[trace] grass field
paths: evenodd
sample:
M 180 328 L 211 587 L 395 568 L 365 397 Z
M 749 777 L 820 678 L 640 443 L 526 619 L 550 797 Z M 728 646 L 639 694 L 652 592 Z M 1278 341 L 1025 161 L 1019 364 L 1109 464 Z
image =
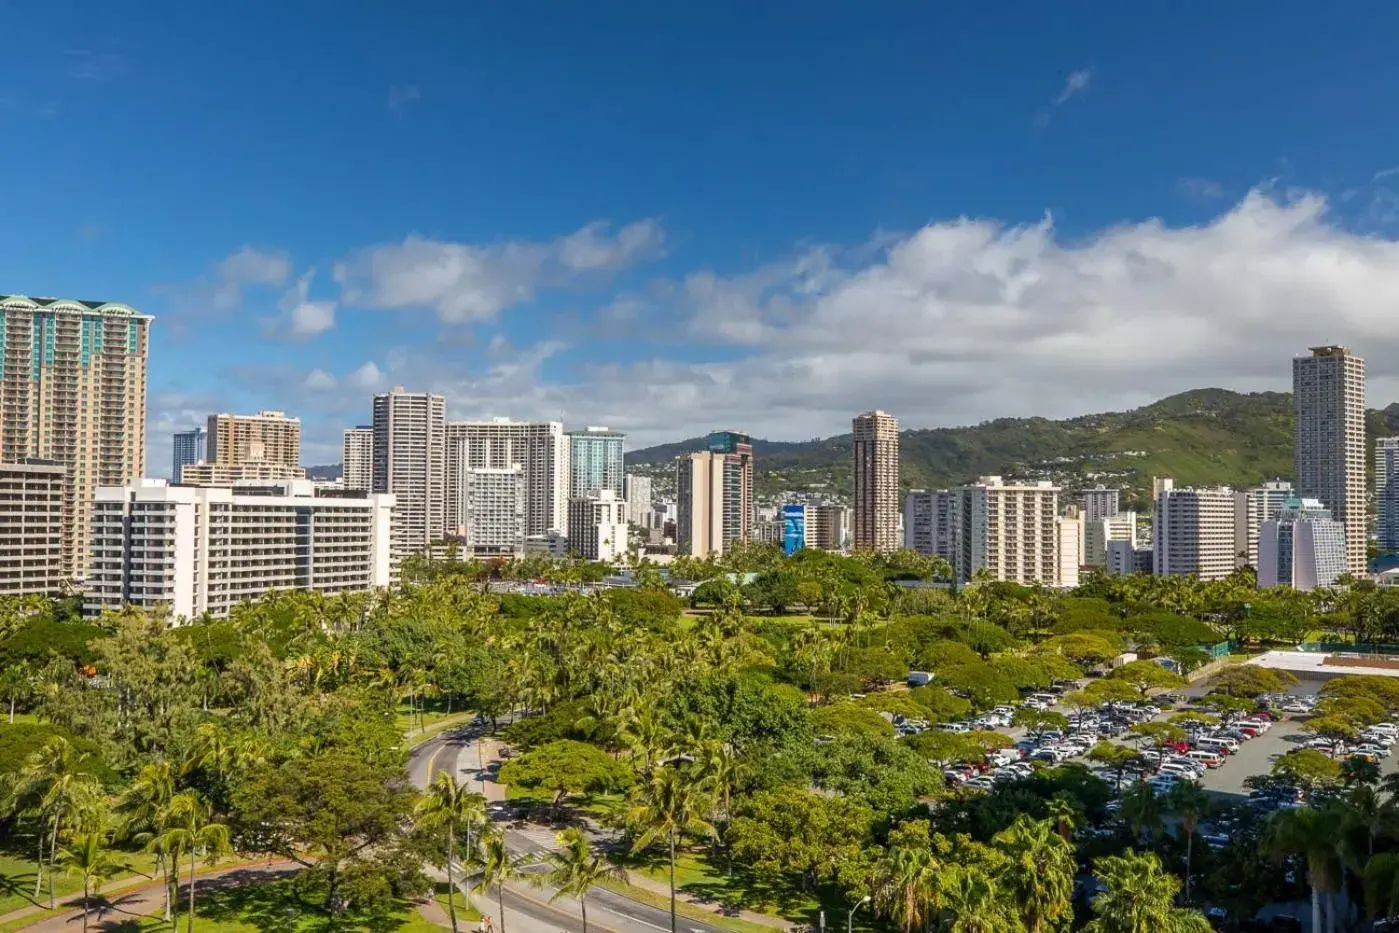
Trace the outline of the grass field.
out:
M 460 890 L 456 890 L 453 894 L 459 925 L 464 924 L 469 921 L 473 924 L 480 919 L 481 915 L 469 897 Z M 445 912 L 448 908 L 448 889 L 445 882 L 438 882 L 436 886 L 435 899 Z
M 228 890 L 212 892 L 202 898 L 196 897 L 195 930 L 199 933 L 261 933 L 266 930 L 281 933 L 415 933 L 439 933 L 440 927 L 423 919 L 411 904 L 399 903 L 392 909 L 371 915 L 353 913 L 333 918 L 319 908 L 298 898 L 291 880 L 285 879 Z M 157 915 L 106 928 L 124 933 L 152 933 L 169 930 L 170 926 Z M 176 927 L 181 931 L 185 929 L 186 917 L 182 914 Z
M 32 858 L 27 859 L 10 851 L 0 852 L 0 916 L 37 903 L 32 899 L 35 877 L 35 865 Z M 136 882 L 148 880 L 153 870 L 152 857 L 144 852 L 114 853 L 119 863 L 127 867 L 109 880 L 119 884 L 124 877 Z M 59 900 L 81 891 L 81 882 L 61 871 L 54 878 L 54 893 Z M 47 875 L 37 904 L 47 906 Z
M 706 856 L 689 851 L 678 855 L 676 869 L 676 889 L 705 901 L 774 915 L 795 921 L 805 921 L 815 917 L 821 905 L 816 897 L 790 884 L 770 884 L 739 864 L 726 872 L 722 865 L 713 864 Z M 662 857 L 633 860 L 627 867 L 629 872 L 643 875 L 662 884 L 669 884 L 669 865 Z

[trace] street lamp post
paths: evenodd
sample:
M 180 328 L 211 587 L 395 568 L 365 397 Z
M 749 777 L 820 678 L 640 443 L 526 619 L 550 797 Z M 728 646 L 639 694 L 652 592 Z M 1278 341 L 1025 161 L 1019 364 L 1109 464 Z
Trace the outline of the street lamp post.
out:
M 847 933 L 853 933 L 853 918 L 855 914 L 861 906 L 871 901 L 871 895 L 866 895 L 852 907 L 848 913 L 847 922 Z

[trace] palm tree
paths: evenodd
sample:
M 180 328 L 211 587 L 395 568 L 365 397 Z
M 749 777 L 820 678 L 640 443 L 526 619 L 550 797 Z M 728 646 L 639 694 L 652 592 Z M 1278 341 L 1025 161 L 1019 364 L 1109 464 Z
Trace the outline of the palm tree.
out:
M 546 861 L 553 867 L 547 876 L 548 883 L 556 887 L 557 891 L 550 901 L 565 895 L 574 896 L 579 899 L 582 919 L 582 933 L 587 933 L 586 899 L 590 889 L 605 879 L 625 880 L 625 871 L 601 856 L 593 853 L 586 835 L 579 828 L 570 828 L 558 834 L 559 849 L 552 851 L 546 856 Z
M 1073 833 L 1084 823 L 1084 807 L 1077 798 L 1067 793 L 1061 792 L 1053 795 L 1047 803 L 1048 817 L 1057 833 L 1066 841 L 1071 841 Z
M 708 809 L 707 794 L 686 774 L 675 767 L 663 768 L 639 788 L 639 799 L 629 813 L 629 823 L 643 828 L 632 847 L 634 853 L 661 839 L 667 840 L 670 874 L 669 880 L 671 933 L 676 933 L 677 925 L 676 900 L 676 849 L 679 838 L 685 834 L 712 834 L 715 828 L 699 816 Z
M 447 875 L 449 916 L 453 933 L 457 933 L 458 925 L 455 907 L 456 885 L 454 878 L 454 865 L 456 857 L 456 841 L 459 832 L 465 834 L 467 859 L 472 859 L 473 847 L 472 830 L 476 826 L 485 824 L 486 817 L 486 801 L 482 795 L 468 790 L 468 785 L 459 785 L 451 772 L 443 771 L 438 773 L 417 805 L 415 812 L 421 825 L 430 828 L 439 828 L 445 830 L 447 838 L 444 866 Z
M 89 905 L 94 881 L 99 881 L 113 874 L 118 867 L 105 846 L 103 834 L 96 830 L 76 835 L 71 846 L 62 849 L 59 861 L 67 873 L 81 878 L 83 886 L 82 930 L 86 933 L 88 926 Z
M 229 828 L 225 824 L 213 822 L 210 806 L 195 791 L 186 791 L 174 796 L 166 810 L 166 828 L 162 835 L 162 844 L 167 855 L 174 859 L 177 853 L 187 852 L 189 857 L 188 933 L 194 931 L 197 858 L 203 852 L 206 864 L 213 865 L 221 857 L 231 851 Z
M 1092 907 L 1097 916 L 1085 929 L 1087 933 L 1208 933 L 1213 929 L 1203 915 L 1195 911 L 1174 907 L 1174 899 L 1181 886 L 1178 879 L 1164 871 L 1157 856 L 1150 853 L 1138 854 L 1129 850 L 1125 855 L 1100 858 L 1095 863 L 1095 871 L 1107 889 L 1094 900 Z
M 1263 849 L 1279 858 L 1289 855 L 1298 855 L 1306 859 L 1308 879 L 1312 890 L 1312 930 L 1321 931 L 1323 894 L 1328 899 L 1339 887 L 1339 864 L 1335 844 L 1335 819 L 1312 807 L 1301 807 L 1294 810 L 1277 812 L 1270 818 L 1262 839 Z M 1326 911 L 1329 929 L 1334 930 L 1337 919 L 1334 906 Z
M 166 862 L 164 847 L 151 844 L 163 833 L 166 810 L 175 793 L 174 773 L 170 762 L 159 762 L 145 765 L 117 802 L 117 810 L 121 817 L 117 830 L 117 837 L 145 843 L 155 856 L 154 872 L 162 874 L 165 880 L 165 900 L 163 917 L 167 921 L 171 919 L 173 874 Z
M 12 813 L 34 811 L 39 819 L 35 896 L 41 891 L 44 874 L 45 848 L 48 854 L 48 884 L 50 908 L 54 906 L 53 876 L 55 872 L 60 838 L 63 831 L 85 826 L 94 806 L 102 799 L 96 776 L 80 770 L 87 756 L 77 752 L 67 740 L 55 736 L 38 750 L 30 754 L 12 781 L 6 799 L 6 810 Z
M 944 928 L 949 933 L 1025 933 L 1026 928 L 1011 902 L 1006 898 L 990 873 L 980 865 L 950 864 L 938 880 L 944 912 L 949 920 Z
M 943 867 L 926 840 L 915 843 L 908 841 L 896 842 L 892 841 L 875 869 L 873 899 L 876 910 L 892 919 L 903 933 L 909 933 L 928 924 L 936 877 Z
M 1193 843 L 1193 838 L 1197 831 L 1200 819 L 1210 813 L 1211 799 L 1198 785 L 1191 782 L 1178 782 L 1167 794 L 1167 807 L 1170 812 L 1181 819 L 1186 838 L 1186 866 L 1184 886 L 1186 903 L 1191 902 Z
M 1370 859 L 1365 865 L 1363 873 L 1366 913 L 1372 917 L 1392 916 L 1399 912 L 1399 854 L 1391 853 L 1383 853 Z
M 506 921 L 504 903 L 504 884 L 522 877 L 526 859 L 512 855 L 507 846 L 503 832 L 491 828 L 481 839 L 480 852 L 480 877 L 475 890 L 479 892 L 488 892 L 491 887 L 496 887 L 500 917 L 500 933 L 506 933 Z
M 1020 919 L 1027 933 L 1045 933 L 1072 916 L 1073 883 L 1077 865 L 1073 846 L 1056 831 L 1051 820 L 1037 821 L 1022 813 L 1006 830 L 994 836 L 995 845 L 1009 859 L 1000 876 L 1020 908 Z
M 1154 835 L 1162 822 L 1161 805 L 1150 785 L 1139 781 L 1122 796 L 1120 814 L 1132 829 L 1135 837 L 1139 842 L 1146 832 Z

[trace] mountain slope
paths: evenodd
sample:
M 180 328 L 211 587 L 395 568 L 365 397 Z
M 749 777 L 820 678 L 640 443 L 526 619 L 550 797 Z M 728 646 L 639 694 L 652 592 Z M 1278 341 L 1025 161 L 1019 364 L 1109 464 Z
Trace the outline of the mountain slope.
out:
M 1293 463 L 1291 395 L 1277 392 L 1246 393 L 1210 388 L 1187 391 L 1128 412 L 1107 412 L 1058 421 L 1041 418 L 1000 419 L 969 427 L 901 431 L 901 480 L 905 488 L 938 487 L 964 482 L 983 474 L 1049 477 L 1077 486 L 1085 476 L 1144 492 L 1153 476 L 1171 476 L 1180 484 L 1253 484 L 1278 476 L 1291 476 Z M 834 493 L 850 489 L 851 435 L 805 442 L 753 441 L 761 487 L 768 490 L 828 489 Z M 667 464 L 682 453 L 703 449 L 702 438 L 630 452 L 626 457 L 628 465 Z M 1399 430 L 1398 403 L 1368 414 L 1371 438 Z

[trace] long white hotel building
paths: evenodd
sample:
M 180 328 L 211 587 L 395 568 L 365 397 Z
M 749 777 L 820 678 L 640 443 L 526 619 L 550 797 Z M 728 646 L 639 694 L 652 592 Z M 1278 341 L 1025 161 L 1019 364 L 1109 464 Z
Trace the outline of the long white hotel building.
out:
M 173 486 L 163 480 L 144 479 L 125 486 L 98 487 L 95 496 L 92 525 L 92 554 L 84 611 L 91 615 L 128 605 L 144 608 L 168 607 L 173 617 L 188 619 L 207 613 L 220 617 L 241 601 L 255 599 L 272 590 L 301 589 L 332 593 L 388 586 L 390 578 L 392 495 L 355 493 L 317 494 L 310 480 L 292 480 L 268 484 L 248 483 L 227 487 Z

